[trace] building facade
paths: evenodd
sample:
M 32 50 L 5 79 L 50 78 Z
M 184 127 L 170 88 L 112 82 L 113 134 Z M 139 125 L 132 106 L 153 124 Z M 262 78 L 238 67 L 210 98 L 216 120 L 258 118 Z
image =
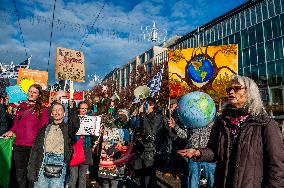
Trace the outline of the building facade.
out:
M 163 59 L 167 58 L 167 48 L 162 47 L 158 46 L 153 46 L 153 47 L 130 60 L 128 63 L 119 68 L 117 68 L 112 71 L 103 79 L 103 83 L 105 83 L 111 80 L 114 85 L 115 90 L 119 92 L 122 88 L 123 89 L 127 88 L 133 82 L 132 78 L 136 77 L 131 75 L 136 75 L 138 66 L 144 66 L 145 70 L 146 70 L 147 74 L 151 74 L 153 68 L 156 63 L 160 63 Z
M 203 46 L 215 45 L 238 44 L 238 71 L 239 75 L 247 76 L 255 80 L 260 88 L 263 100 L 266 106 L 274 106 L 271 112 L 278 116 L 283 115 L 284 89 L 284 60 L 283 56 L 284 52 L 284 0 L 255 0 L 253 1 L 248 1 L 223 15 L 200 27 L 177 40 L 177 42 L 169 47 L 171 49 L 176 49 L 191 48 Z

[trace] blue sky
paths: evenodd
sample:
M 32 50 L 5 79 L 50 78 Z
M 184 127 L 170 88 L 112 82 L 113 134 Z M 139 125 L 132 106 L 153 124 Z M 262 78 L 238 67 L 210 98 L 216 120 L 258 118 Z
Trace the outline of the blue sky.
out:
M 98 75 L 102 77 L 115 68 L 127 63 L 132 58 L 150 48 L 155 44 L 143 39 L 141 30 L 141 26 L 151 25 L 154 19 L 158 28 L 167 30 L 167 38 L 176 35 L 183 35 L 221 15 L 245 2 L 245 0 L 144 0 L 140 1 L 134 0 L 114 0 L 102 1 L 80 0 L 73 1 L 61 0 L 56 0 L 55 18 L 53 32 L 52 44 L 50 49 L 50 40 L 51 24 L 54 2 L 51 0 L 15 0 L 23 36 L 20 31 L 15 10 L 14 0 L 0 0 L 0 61 L 8 65 L 12 60 L 16 65 L 26 59 L 26 50 L 28 55 L 32 55 L 31 68 L 39 70 L 49 70 L 49 84 L 55 84 L 54 70 L 55 52 L 56 47 L 61 47 L 70 48 L 76 50 L 83 50 L 85 57 L 86 83 L 75 84 L 75 89 L 81 90 L 92 87 L 94 83 L 92 80 L 94 74 Z M 88 30 L 93 24 L 103 5 L 105 5 L 90 34 L 86 37 Z M 52 54 L 49 59 L 49 49 Z M 22 35 L 25 43 L 22 42 Z M 48 59 L 50 63 L 48 67 Z

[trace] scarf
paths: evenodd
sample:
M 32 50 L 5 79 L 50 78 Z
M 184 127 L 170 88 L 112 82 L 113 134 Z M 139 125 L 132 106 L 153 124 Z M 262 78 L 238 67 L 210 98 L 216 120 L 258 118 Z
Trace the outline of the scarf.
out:
M 226 126 L 230 129 L 231 139 L 233 143 L 235 142 L 241 129 L 243 124 L 247 119 L 249 116 L 248 111 L 243 108 L 236 108 L 229 106 L 226 110 L 225 115 L 227 122 Z

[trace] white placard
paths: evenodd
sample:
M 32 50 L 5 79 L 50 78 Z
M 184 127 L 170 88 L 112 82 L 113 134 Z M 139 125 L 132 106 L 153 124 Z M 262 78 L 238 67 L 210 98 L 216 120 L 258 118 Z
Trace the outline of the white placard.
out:
M 86 116 L 88 115 L 82 116 L 81 115 L 79 116 L 80 120 L 80 127 L 76 135 L 90 135 L 99 136 L 101 120 L 101 117 L 99 116 Z

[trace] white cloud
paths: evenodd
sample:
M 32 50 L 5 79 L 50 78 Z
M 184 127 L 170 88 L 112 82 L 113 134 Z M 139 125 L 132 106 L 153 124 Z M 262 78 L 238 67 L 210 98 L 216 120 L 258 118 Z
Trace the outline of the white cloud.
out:
M 95 24 L 95 28 L 101 28 L 96 32 L 93 31 L 85 38 L 87 30 L 85 26 L 91 26 L 94 22 L 103 5 L 104 1 L 85 2 L 84 0 L 73 2 L 57 0 L 56 4 L 55 19 L 53 31 L 52 45 L 51 50 L 49 46 L 53 5 L 53 1 L 35 0 L 17 0 L 18 10 L 21 17 L 20 21 L 25 41 L 29 54 L 33 54 L 31 68 L 35 69 L 46 70 L 47 66 L 49 48 L 51 51 L 49 71 L 49 81 L 54 84 L 54 55 L 56 47 L 64 47 L 79 50 L 84 38 L 85 44 L 82 49 L 85 56 L 85 63 L 86 75 L 98 74 L 102 77 L 113 69 L 126 63 L 134 57 L 142 53 L 153 45 L 146 41 L 136 41 L 132 38 L 142 37 L 140 26 L 152 25 L 152 21 L 155 20 L 158 28 L 167 29 L 169 37 L 181 31 L 188 32 L 195 28 L 200 19 L 206 15 L 204 8 L 206 8 L 204 0 L 198 0 L 191 2 L 182 0 L 178 1 L 172 0 L 146 0 L 138 2 L 134 1 L 108 1 L 101 13 L 100 17 Z M 19 63 L 25 59 L 25 51 L 22 43 L 20 39 L 18 24 L 15 15 L 5 9 L 13 10 L 13 2 L 7 0 L 3 0 L 0 6 L 0 22 L 2 25 L 0 39 L 0 60 L 8 62 L 12 61 Z M 85 84 L 79 84 L 82 89 L 92 86 L 95 83 L 87 81 Z M 131 36 L 130 41 L 127 37 L 127 34 Z

